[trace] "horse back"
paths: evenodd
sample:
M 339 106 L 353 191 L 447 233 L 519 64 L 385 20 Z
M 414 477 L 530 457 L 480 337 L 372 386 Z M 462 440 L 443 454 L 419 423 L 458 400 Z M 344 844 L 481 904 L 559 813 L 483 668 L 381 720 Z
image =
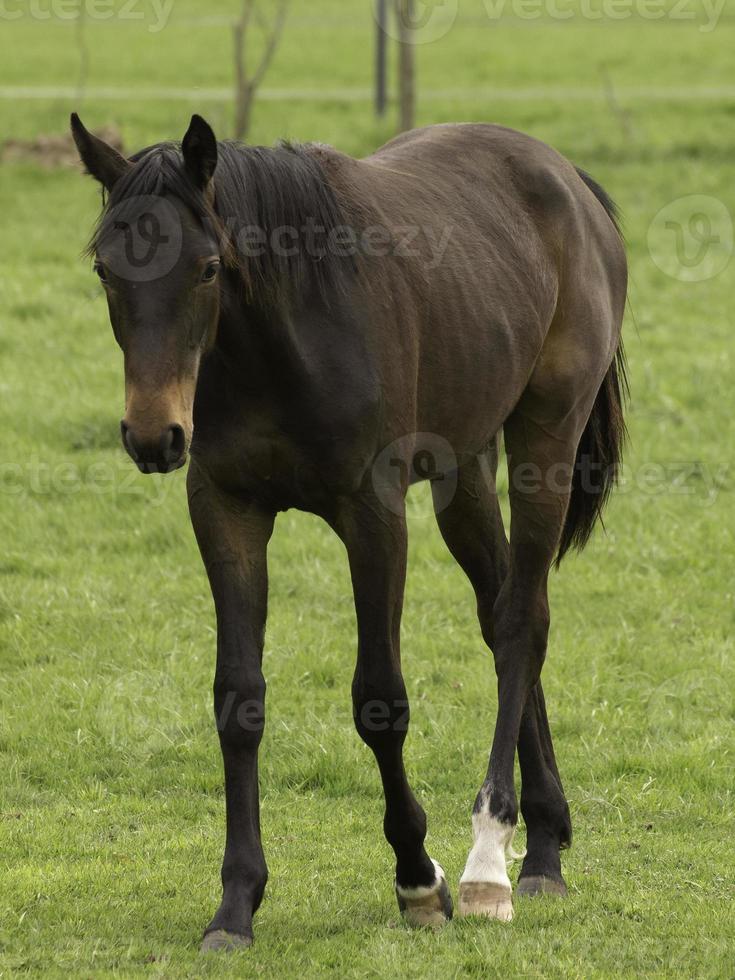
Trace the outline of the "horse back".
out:
M 349 211 L 357 207 L 363 224 L 385 230 L 393 245 L 390 254 L 364 257 L 362 282 L 367 319 L 363 326 L 393 412 L 387 413 L 385 438 L 427 430 L 448 439 L 459 451 L 475 452 L 494 436 L 525 390 L 556 317 L 560 299 L 580 290 L 600 292 L 600 305 L 613 302 L 610 295 L 624 259 L 617 229 L 570 162 L 541 141 L 499 126 L 476 124 L 437 125 L 401 135 L 364 160 L 339 163 L 331 170 L 335 188 Z

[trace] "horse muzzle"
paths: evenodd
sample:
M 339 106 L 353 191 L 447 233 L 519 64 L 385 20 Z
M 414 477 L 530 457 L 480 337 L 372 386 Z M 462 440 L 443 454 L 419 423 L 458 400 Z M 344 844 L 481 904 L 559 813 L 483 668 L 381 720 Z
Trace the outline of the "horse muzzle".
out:
M 124 419 L 121 423 L 121 431 L 124 448 L 143 474 L 168 473 L 180 468 L 185 464 L 187 456 L 187 438 L 183 427 L 178 424 L 170 424 L 161 432 L 156 434 L 139 432 Z

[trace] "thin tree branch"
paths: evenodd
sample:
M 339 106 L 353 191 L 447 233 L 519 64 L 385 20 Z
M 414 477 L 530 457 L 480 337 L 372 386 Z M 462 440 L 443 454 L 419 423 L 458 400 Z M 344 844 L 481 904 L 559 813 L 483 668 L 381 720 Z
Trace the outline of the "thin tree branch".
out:
M 89 51 L 86 28 L 86 10 L 84 4 L 81 4 L 75 27 L 75 39 L 79 57 L 79 66 L 77 80 L 77 103 L 81 105 L 84 101 L 86 91 L 89 72 Z
M 269 35 L 265 50 L 262 57 L 260 64 L 253 77 L 252 82 L 256 88 L 260 85 L 272 61 L 282 36 L 286 21 L 286 17 L 289 0 L 280 0 L 275 19 Z
M 281 39 L 285 25 L 289 0 L 279 0 L 275 21 L 268 27 L 256 0 L 242 0 L 241 15 L 233 24 L 234 61 L 235 65 L 235 100 L 236 104 L 235 139 L 245 138 L 249 128 L 252 105 L 256 92 L 269 68 Z M 265 47 L 257 67 L 251 76 L 249 72 L 247 46 L 249 32 L 254 21 L 263 26 L 266 33 Z

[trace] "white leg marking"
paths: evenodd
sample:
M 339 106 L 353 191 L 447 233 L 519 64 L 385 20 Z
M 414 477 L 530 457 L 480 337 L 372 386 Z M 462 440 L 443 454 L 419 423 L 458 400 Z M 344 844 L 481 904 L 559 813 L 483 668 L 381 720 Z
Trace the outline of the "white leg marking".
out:
M 511 887 L 507 871 L 507 863 L 506 854 L 511 851 L 511 843 L 515 828 L 511 825 L 503 823 L 488 813 L 475 813 L 472 817 L 474 844 L 469 854 L 465 869 L 460 881 L 485 882 Z
M 469 855 L 465 869 L 460 880 L 459 911 L 461 915 L 481 914 L 509 922 L 513 915 L 511 899 L 512 889 L 507 870 L 507 859 L 517 857 L 511 847 L 515 826 L 500 821 L 485 811 L 472 815 L 474 843 Z
M 410 899 L 418 899 L 425 898 L 436 893 L 445 879 L 444 871 L 438 863 L 432 859 L 435 870 L 435 880 L 433 884 L 428 886 L 404 887 L 400 886 L 396 880 L 396 890 L 403 898 Z

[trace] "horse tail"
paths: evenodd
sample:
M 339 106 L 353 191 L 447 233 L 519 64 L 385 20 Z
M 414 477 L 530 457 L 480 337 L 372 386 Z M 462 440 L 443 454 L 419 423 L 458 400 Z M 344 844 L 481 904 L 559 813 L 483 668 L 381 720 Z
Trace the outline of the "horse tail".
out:
M 582 549 L 586 545 L 616 483 L 626 437 L 624 410 L 628 389 L 625 353 L 621 339 L 612 363 L 603 381 L 577 449 L 570 500 L 556 560 L 557 567 L 570 548 Z M 620 235 L 619 211 L 609 195 L 585 172 L 578 169 L 579 175 L 603 206 Z

